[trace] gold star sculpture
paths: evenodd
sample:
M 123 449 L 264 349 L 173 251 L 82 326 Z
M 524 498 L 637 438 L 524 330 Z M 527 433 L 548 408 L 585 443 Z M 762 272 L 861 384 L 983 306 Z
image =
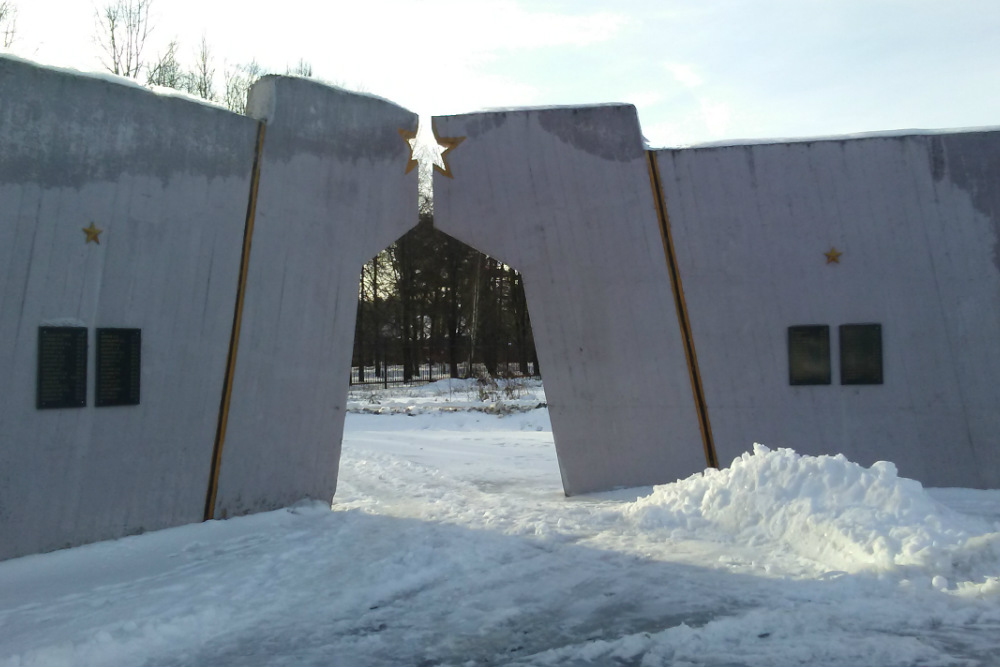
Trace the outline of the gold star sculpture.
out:
M 839 259 L 843 253 L 839 251 L 834 247 L 832 247 L 828 252 L 824 253 L 827 259 L 826 264 L 839 263 Z
M 435 141 L 438 147 L 435 151 L 436 154 L 433 168 L 448 178 L 453 178 L 453 174 L 447 160 L 447 155 L 465 140 L 465 137 L 440 137 L 432 122 L 432 129 Z
M 89 226 L 81 229 L 86 235 L 86 239 L 85 243 L 93 242 L 99 245 L 100 243 L 99 236 L 104 230 L 97 228 L 94 222 L 91 222 Z
M 418 166 L 418 161 L 415 157 L 416 138 L 417 134 L 415 131 L 411 131 L 400 128 L 398 131 L 400 135 L 408 145 L 410 153 L 406 168 L 404 173 L 409 173 L 414 168 Z

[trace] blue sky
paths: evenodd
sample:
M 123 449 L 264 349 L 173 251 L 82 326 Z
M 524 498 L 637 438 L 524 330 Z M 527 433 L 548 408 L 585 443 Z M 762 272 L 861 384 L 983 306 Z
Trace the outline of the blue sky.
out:
M 387 97 L 421 114 L 459 113 L 495 107 L 622 102 L 636 103 L 644 132 L 654 147 L 749 138 L 779 138 L 918 128 L 1000 126 L 1000 2 L 993 0 L 679 0 L 605 2 L 557 0 L 430 0 L 306 1 L 154 0 L 154 26 L 149 53 L 160 52 L 171 38 L 180 40 L 182 55 L 190 59 L 203 34 L 212 47 L 218 68 L 254 58 L 275 71 L 304 58 L 313 64 L 317 77 Z M 45 62 L 99 71 L 98 51 L 92 40 L 94 5 L 86 0 L 13 0 L 19 7 L 17 54 Z

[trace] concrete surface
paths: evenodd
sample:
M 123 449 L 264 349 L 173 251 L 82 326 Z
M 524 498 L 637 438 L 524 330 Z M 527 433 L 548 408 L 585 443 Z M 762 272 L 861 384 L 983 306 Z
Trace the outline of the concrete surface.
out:
M 0 407 L 0 559 L 201 520 L 224 374 L 257 122 L 228 112 L 101 79 L 71 74 L 0 56 L 0 372 L 5 388 Z M 90 342 L 87 408 L 35 410 L 38 327 L 46 324 L 87 326 Z M 94 344 L 97 326 L 142 329 L 141 405 L 94 408 Z M 87 243 L 83 229 L 92 222 L 102 231 L 98 243 Z
M 8 380 L 7 400 L 0 404 L 0 559 L 202 520 L 208 490 L 234 312 L 259 121 L 178 97 L 159 96 L 125 82 L 45 68 L 13 58 L 0 58 L 0 323 L 0 374 Z M 296 78 L 268 77 L 255 87 L 251 101 L 252 114 L 267 124 L 243 318 L 215 515 L 226 516 L 282 506 L 305 497 L 331 499 L 335 490 L 361 264 L 416 223 L 416 173 L 404 174 L 410 150 L 398 130 L 415 131 L 417 116 L 383 100 Z M 87 407 L 35 409 L 38 326 L 80 326 L 89 331 Z M 139 328 L 142 332 L 141 402 L 138 406 L 94 407 L 95 341 L 97 327 Z M 85 226 L 101 228 L 99 243 L 86 243 Z
M 379 98 L 351 93 L 299 77 L 268 77 L 254 85 L 248 111 L 267 124 L 245 306 L 215 517 L 221 517 L 284 506 L 307 496 L 330 500 L 335 493 L 357 309 L 358 283 L 362 265 L 417 223 L 417 172 L 404 173 L 410 151 L 399 130 L 416 131 L 417 115 Z
M 0 559 L 201 520 L 203 515 L 226 372 L 259 121 L 266 125 L 241 328 L 214 515 L 223 517 L 280 507 L 306 497 L 329 499 L 335 494 L 361 265 L 417 222 L 416 172 L 405 174 L 409 150 L 398 130 L 415 131 L 416 115 L 384 100 L 293 77 L 265 77 L 251 92 L 249 118 L 181 98 L 159 96 L 132 85 L 0 57 L 0 369 L 7 390 L 0 406 Z M 937 486 L 1000 487 L 1000 388 L 1000 131 L 802 141 L 656 151 L 658 165 L 718 460 L 724 466 L 757 441 L 810 454 L 841 453 L 862 464 L 891 459 L 903 475 Z M 435 223 L 438 228 L 522 271 L 565 490 L 569 494 L 674 481 L 705 468 L 706 461 L 645 147 L 633 106 L 603 106 L 490 112 L 435 118 L 439 136 L 465 138 L 447 157 L 453 178 L 435 176 Z M 38 327 L 81 326 L 89 331 L 87 406 L 78 408 L 35 409 Z M 141 402 L 138 406 L 94 407 L 94 346 L 99 326 L 142 329 Z M 839 382 L 838 326 L 869 323 L 883 327 L 883 384 L 843 386 Z M 787 327 L 829 325 L 833 382 L 829 385 L 789 386 Z M 85 226 L 101 228 L 99 243 L 86 243 Z M 843 252 L 834 264 L 823 253 Z
M 809 454 L 842 454 L 866 466 L 878 460 L 894 461 L 902 474 L 932 486 L 1000 487 L 1000 389 L 996 380 L 1000 375 L 1000 235 L 1000 131 L 864 138 L 661 151 L 657 153 L 720 463 L 725 465 L 756 441 Z M 839 384 L 838 326 L 853 323 L 882 324 L 884 384 L 863 386 Z M 832 385 L 789 386 L 786 334 L 789 325 L 826 324 L 831 328 Z M 838 263 L 828 263 L 825 254 L 833 247 L 843 253 Z
M 505 262 L 522 272 L 537 351 L 541 365 L 564 488 L 567 494 L 674 481 L 704 469 L 706 464 L 640 129 L 634 107 L 628 105 L 522 110 L 434 118 L 435 128 L 441 137 L 466 137 L 447 157 L 454 178 L 434 174 L 435 227 Z

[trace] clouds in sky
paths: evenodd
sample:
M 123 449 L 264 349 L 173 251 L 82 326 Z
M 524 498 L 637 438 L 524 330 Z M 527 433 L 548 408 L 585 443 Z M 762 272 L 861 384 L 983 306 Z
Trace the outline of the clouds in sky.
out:
M 702 76 L 698 75 L 693 65 L 667 62 L 664 65 L 680 85 L 690 88 L 694 88 L 700 86 L 703 82 Z
M 1000 125 L 999 57 L 1000 5 L 996 0 L 674 0 L 623 0 L 613 3 L 590 0 L 370 0 L 366 2 L 285 0 L 281 3 L 227 0 L 153 0 L 157 20 L 152 51 L 162 51 L 169 39 L 180 39 L 183 53 L 192 52 L 203 33 L 213 48 L 218 68 L 255 59 L 278 72 L 302 57 L 313 64 L 317 77 L 383 95 L 423 114 L 456 113 L 498 106 L 632 102 L 638 107 L 645 134 L 654 145 L 674 145 L 731 138 L 804 136 L 914 127 Z M 16 0 L 20 7 L 21 54 L 41 60 L 90 70 L 99 68 L 92 40 L 92 6 L 79 0 Z

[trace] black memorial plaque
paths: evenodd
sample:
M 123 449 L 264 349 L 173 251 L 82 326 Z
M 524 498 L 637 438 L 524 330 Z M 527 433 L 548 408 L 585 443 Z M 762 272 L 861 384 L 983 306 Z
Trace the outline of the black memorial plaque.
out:
M 829 333 L 829 325 L 802 325 L 788 327 L 789 384 L 794 385 L 826 385 L 831 383 L 831 371 Z
M 871 384 L 883 384 L 882 339 L 881 326 L 877 324 L 849 324 L 839 326 L 841 370 L 841 384 L 846 385 Z
M 85 327 L 66 327 L 44 326 L 38 329 L 38 363 L 36 383 L 36 407 L 40 409 L 86 407 L 88 332 Z
M 95 405 L 99 407 L 131 405 L 138 405 L 140 401 L 141 339 L 141 330 L 124 328 L 98 328 L 96 343 Z

